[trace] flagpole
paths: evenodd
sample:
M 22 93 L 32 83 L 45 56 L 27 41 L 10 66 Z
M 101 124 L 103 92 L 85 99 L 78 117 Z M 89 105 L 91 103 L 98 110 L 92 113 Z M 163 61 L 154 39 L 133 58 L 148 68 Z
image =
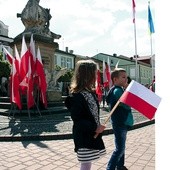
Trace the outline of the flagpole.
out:
M 153 19 L 152 21 L 152 16 L 150 8 L 150 1 L 148 1 L 148 21 L 150 34 L 150 38 L 151 52 L 151 60 L 152 74 L 152 81 L 154 78 L 154 62 L 152 48 L 152 33 L 156 32 L 155 31 L 154 28 Z
M 153 57 L 152 44 L 152 34 L 151 33 L 150 38 L 151 52 L 151 58 L 152 72 L 152 81 L 154 78 L 154 61 Z
M 137 47 L 136 32 L 136 28 L 135 13 L 136 13 L 135 8 L 136 7 L 135 0 L 132 0 L 132 4 L 133 16 L 134 32 L 135 44 L 135 77 L 137 82 L 138 80 L 138 70 L 137 55 Z
M 137 46 L 136 33 L 136 23 L 134 23 L 134 31 L 135 45 L 135 76 L 137 82 L 138 80 L 138 69 L 137 56 Z

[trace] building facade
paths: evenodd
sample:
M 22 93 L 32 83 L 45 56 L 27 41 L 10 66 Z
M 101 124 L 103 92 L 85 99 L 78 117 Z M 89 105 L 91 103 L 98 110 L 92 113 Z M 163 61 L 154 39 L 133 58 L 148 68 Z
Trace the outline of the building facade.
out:
M 101 62 L 105 61 L 106 63 L 109 58 L 111 70 L 113 70 L 116 66 L 118 63 L 118 67 L 123 68 L 125 69 L 127 73 L 130 77 L 132 79 L 137 81 L 142 84 L 147 86 L 147 85 L 151 84 L 152 80 L 152 67 L 151 63 L 142 62 L 142 60 L 137 60 L 137 63 L 136 60 L 133 58 L 129 58 L 121 55 L 119 56 L 115 55 L 117 54 L 111 55 L 106 54 L 102 53 L 100 53 L 96 55 L 92 57 L 92 58 L 96 59 L 100 61 L 100 69 L 101 67 Z
M 2 52 L 4 60 L 5 58 L 6 60 L 6 57 L 3 52 L 3 45 L 11 54 L 13 51 L 11 47 L 10 48 L 10 43 L 14 42 L 13 41 L 13 38 L 8 37 L 8 26 L 6 25 L 1 21 L 0 22 L 0 52 Z

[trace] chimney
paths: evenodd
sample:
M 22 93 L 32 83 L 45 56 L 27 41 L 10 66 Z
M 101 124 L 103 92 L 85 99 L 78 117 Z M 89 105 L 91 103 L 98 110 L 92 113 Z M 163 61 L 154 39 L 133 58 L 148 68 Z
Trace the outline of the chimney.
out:
M 68 54 L 68 47 L 65 48 L 65 49 Z
M 69 50 L 69 51 L 72 55 L 74 51 L 73 50 Z

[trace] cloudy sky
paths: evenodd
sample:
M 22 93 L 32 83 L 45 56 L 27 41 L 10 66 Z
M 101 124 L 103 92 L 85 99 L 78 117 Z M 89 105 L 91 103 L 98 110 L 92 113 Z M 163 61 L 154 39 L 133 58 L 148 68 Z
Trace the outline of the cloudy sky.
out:
M 50 23 L 50 31 L 51 31 L 62 36 L 58 41 L 60 46 L 60 50 L 65 50 L 65 47 L 69 47 L 69 50 L 73 50 L 75 54 L 78 54 L 88 56 L 92 56 L 98 53 L 103 53 L 111 55 L 115 53 L 118 55 L 123 55 L 129 57 L 135 55 L 135 46 L 134 25 L 132 21 L 132 0 L 47 0 L 40 0 L 40 5 L 45 8 L 50 8 L 50 12 L 52 16 Z M 135 0 L 136 4 L 136 41 L 137 53 L 139 56 L 150 55 L 151 53 L 151 48 L 150 37 L 148 31 L 148 0 Z M 21 21 L 21 19 L 16 17 L 16 13 L 21 13 L 25 6 L 28 0 L 15 0 L 17 1 L 9 0 L 0 0 L 0 6 L 1 16 L 0 20 L 5 24 L 9 26 L 9 37 L 13 38 L 24 30 L 24 26 Z M 155 1 L 153 0 L 151 2 L 151 9 L 153 20 L 154 22 L 155 6 Z M 155 53 L 154 48 L 154 33 L 152 39 L 152 44 L 153 48 L 152 53 Z

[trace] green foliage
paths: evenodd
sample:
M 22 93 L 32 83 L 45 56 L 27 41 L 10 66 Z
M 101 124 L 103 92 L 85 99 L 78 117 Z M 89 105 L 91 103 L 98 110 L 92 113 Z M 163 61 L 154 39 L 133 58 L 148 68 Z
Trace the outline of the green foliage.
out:
M 67 73 L 59 78 L 58 81 L 59 82 L 71 82 L 71 79 L 73 75 L 73 70 L 69 70 L 68 72 L 67 70 Z
M 1 51 L 0 53 L 0 61 L 4 60 L 3 59 L 3 55 Z
M 6 61 L 2 61 L 1 59 L 0 64 L 0 79 L 1 77 L 5 77 L 9 78 L 10 74 L 10 70 L 11 70 L 10 64 Z
M 61 67 L 57 65 L 55 67 L 56 72 L 57 71 L 61 70 Z
M 9 63 L 6 61 L 4 61 L 3 56 L 2 52 L 1 54 L 0 52 L 0 79 L 3 77 L 9 78 L 10 74 L 11 67 Z

